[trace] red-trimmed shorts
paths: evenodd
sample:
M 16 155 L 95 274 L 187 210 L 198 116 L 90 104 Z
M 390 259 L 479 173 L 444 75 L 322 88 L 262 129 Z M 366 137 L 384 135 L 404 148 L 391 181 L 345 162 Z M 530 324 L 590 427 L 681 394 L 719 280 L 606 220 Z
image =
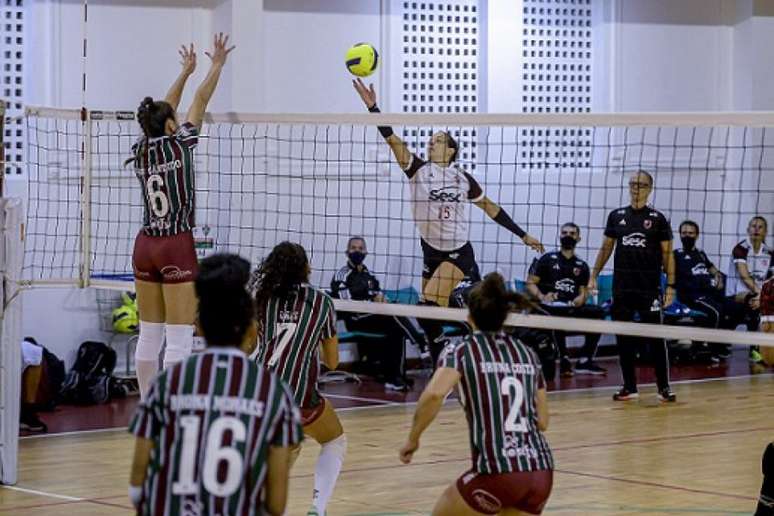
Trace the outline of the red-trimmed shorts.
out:
M 544 470 L 495 474 L 480 474 L 472 470 L 462 475 L 457 481 L 457 488 L 463 498 L 470 507 L 479 512 L 486 514 L 497 514 L 507 508 L 514 509 L 531 514 L 541 514 L 551 492 L 553 479 L 553 470 Z
M 325 398 L 321 397 L 319 399 L 319 403 L 313 407 L 303 408 L 300 409 L 302 426 L 305 427 L 315 422 L 323 413 L 325 406 L 326 402 Z
M 134 275 L 137 280 L 167 284 L 184 283 L 194 281 L 198 272 L 198 262 L 194 245 L 193 233 L 189 231 L 170 236 L 148 236 L 141 229 L 136 236 L 132 260 Z

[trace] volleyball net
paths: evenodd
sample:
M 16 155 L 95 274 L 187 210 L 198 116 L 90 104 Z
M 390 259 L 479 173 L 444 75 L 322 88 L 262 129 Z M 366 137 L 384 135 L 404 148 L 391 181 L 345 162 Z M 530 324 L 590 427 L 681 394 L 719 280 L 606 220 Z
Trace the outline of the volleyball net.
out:
M 761 215 L 771 223 L 774 200 L 774 117 L 773 113 L 505 115 L 398 115 L 376 114 L 322 115 L 228 114 L 208 116 L 196 150 L 196 243 L 201 256 L 218 251 L 237 252 L 257 264 L 277 243 L 287 240 L 304 245 L 312 264 L 311 284 L 328 289 L 335 274 L 347 264 L 346 247 L 351 236 L 363 237 L 368 253 L 365 264 L 397 305 L 384 305 L 337 301 L 339 310 L 377 311 L 463 320 L 464 312 L 399 304 L 416 300 L 422 289 L 423 257 L 417 225 L 417 218 L 409 180 L 404 176 L 376 126 L 389 125 L 421 159 L 427 157 L 427 142 L 436 131 L 448 131 L 459 143 L 457 165 L 481 185 L 484 193 L 549 250 L 557 248 L 560 227 L 566 222 L 578 224 L 582 238 L 575 254 L 592 266 L 601 242 L 608 212 L 629 204 L 628 173 L 642 168 L 655 178 L 650 204 L 668 217 L 676 235 L 680 221 L 695 220 L 702 230 L 698 244 L 722 272 L 732 271 L 732 247 L 745 237 L 750 217 Z M 140 131 L 132 112 L 28 108 L 26 113 L 28 190 L 26 243 L 22 281 L 28 286 L 90 286 L 127 289 L 131 284 L 131 252 L 142 216 L 140 187 L 132 169 L 123 165 Z M 471 243 L 480 273 L 501 272 L 511 288 L 523 291 L 530 265 L 539 255 L 489 218 L 484 211 L 466 204 L 468 222 L 465 237 Z M 540 322 L 538 316 L 514 316 L 519 325 L 569 324 L 568 330 L 594 323 L 577 320 Z M 589 302 L 604 303 L 608 298 L 612 259 L 601 277 L 599 295 Z M 603 333 L 642 332 L 634 325 L 601 321 Z M 740 334 L 732 342 L 761 344 L 766 336 Z M 437 198 L 456 204 L 454 187 L 444 199 L 441 186 Z M 708 334 L 709 340 L 728 341 L 729 334 Z

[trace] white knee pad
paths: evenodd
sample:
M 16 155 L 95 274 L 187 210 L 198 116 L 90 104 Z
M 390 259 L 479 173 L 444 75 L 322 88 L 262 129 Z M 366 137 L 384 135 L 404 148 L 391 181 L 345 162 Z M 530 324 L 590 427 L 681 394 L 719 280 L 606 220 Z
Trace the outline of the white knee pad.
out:
M 139 334 L 135 352 L 135 360 L 140 361 L 158 361 L 160 352 L 164 341 L 164 333 L 165 325 L 161 323 L 147 322 L 141 320 L 139 323 Z
M 347 439 L 346 434 L 342 434 L 342 435 L 326 443 L 321 445 L 321 453 L 329 453 L 337 457 L 343 458 L 345 456 L 347 448 Z
M 165 368 L 173 364 L 181 361 L 187 358 L 191 353 L 193 342 L 194 325 L 178 325 L 166 324 L 166 348 L 164 356 L 163 364 Z

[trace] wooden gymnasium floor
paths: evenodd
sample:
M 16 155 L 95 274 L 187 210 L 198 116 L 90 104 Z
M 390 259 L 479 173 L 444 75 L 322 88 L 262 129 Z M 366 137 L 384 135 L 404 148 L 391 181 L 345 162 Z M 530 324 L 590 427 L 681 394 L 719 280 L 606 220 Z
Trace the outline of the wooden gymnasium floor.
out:
M 612 403 L 610 386 L 550 392 L 551 425 L 547 434 L 555 454 L 557 468 L 553 492 L 545 513 L 619 515 L 686 514 L 709 515 L 752 514 L 761 482 L 760 458 L 765 445 L 774 438 L 774 378 L 771 373 L 675 382 L 678 404 L 658 407 L 653 386 L 643 388 L 641 401 L 627 404 Z M 341 408 L 340 414 L 349 439 L 349 451 L 328 514 L 380 516 L 429 513 L 442 490 L 469 466 L 467 432 L 462 410 L 455 400 L 449 400 L 435 423 L 428 429 L 414 463 L 405 467 L 397 461 L 397 451 L 407 433 L 413 409 L 411 402 Z M 19 484 L 14 488 L 0 487 L 0 514 L 18 516 L 48 514 L 84 515 L 131 514 L 125 490 L 133 442 L 122 428 L 25 438 L 21 440 Z M 319 446 L 309 442 L 292 473 L 289 515 L 305 515 L 311 496 L 313 466 Z

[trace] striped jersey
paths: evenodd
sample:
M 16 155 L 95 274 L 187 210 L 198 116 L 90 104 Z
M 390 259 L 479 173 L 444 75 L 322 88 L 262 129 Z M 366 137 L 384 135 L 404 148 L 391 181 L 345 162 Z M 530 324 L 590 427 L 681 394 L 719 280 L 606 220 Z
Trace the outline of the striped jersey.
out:
M 187 122 L 178 127 L 175 133 L 169 136 L 150 138 L 141 135 L 132 148 L 135 161 L 135 174 L 140 182 L 143 200 L 143 231 L 150 236 L 168 236 L 191 230 L 194 226 L 195 200 L 194 150 L 198 144 L 199 128 Z
M 270 446 L 288 447 L 299 443 L 303 437 L 299 412 L 292 399 L 292 395 L 276 375 L 257 365 L 240 350 L 233 348 L 207 348 L 204 352 L 196 354 L 160 373 L 152 384 L 145 401 L 138 406 L 129 428 L 134 435 L 152 440 L 154 444 L 146 477 L 139 515 L 249 515 L 260 514 Z
M 545 387 L 540 362 L 534 352 L 519 341 L 504 333 L 476 332 L 447 346 L 439 360 L 439 366 L 454 369 L 461 374 L 460 393 L 468 424 L 474 471 L 483 474 L 493 474 L 553 469 L 553 460 L 550 448 L 537 423 L 537 390 Z
M 282 297 L 272 297 L 265 306 L 259 308 L 259 340 L 254 355 L 257 362 L 276 372 L 283 381 L 287 383 L 293 393 L 295 402 L 303 409 L 316 407 L 319 402 L 319 394 L 317 390 L 317 380 L 320 366 L 319 347 L 322 341 L 336 336 L 335 325 L 336 318 L 332 300 L 328 295 L 308 285 L 302 285 Z

